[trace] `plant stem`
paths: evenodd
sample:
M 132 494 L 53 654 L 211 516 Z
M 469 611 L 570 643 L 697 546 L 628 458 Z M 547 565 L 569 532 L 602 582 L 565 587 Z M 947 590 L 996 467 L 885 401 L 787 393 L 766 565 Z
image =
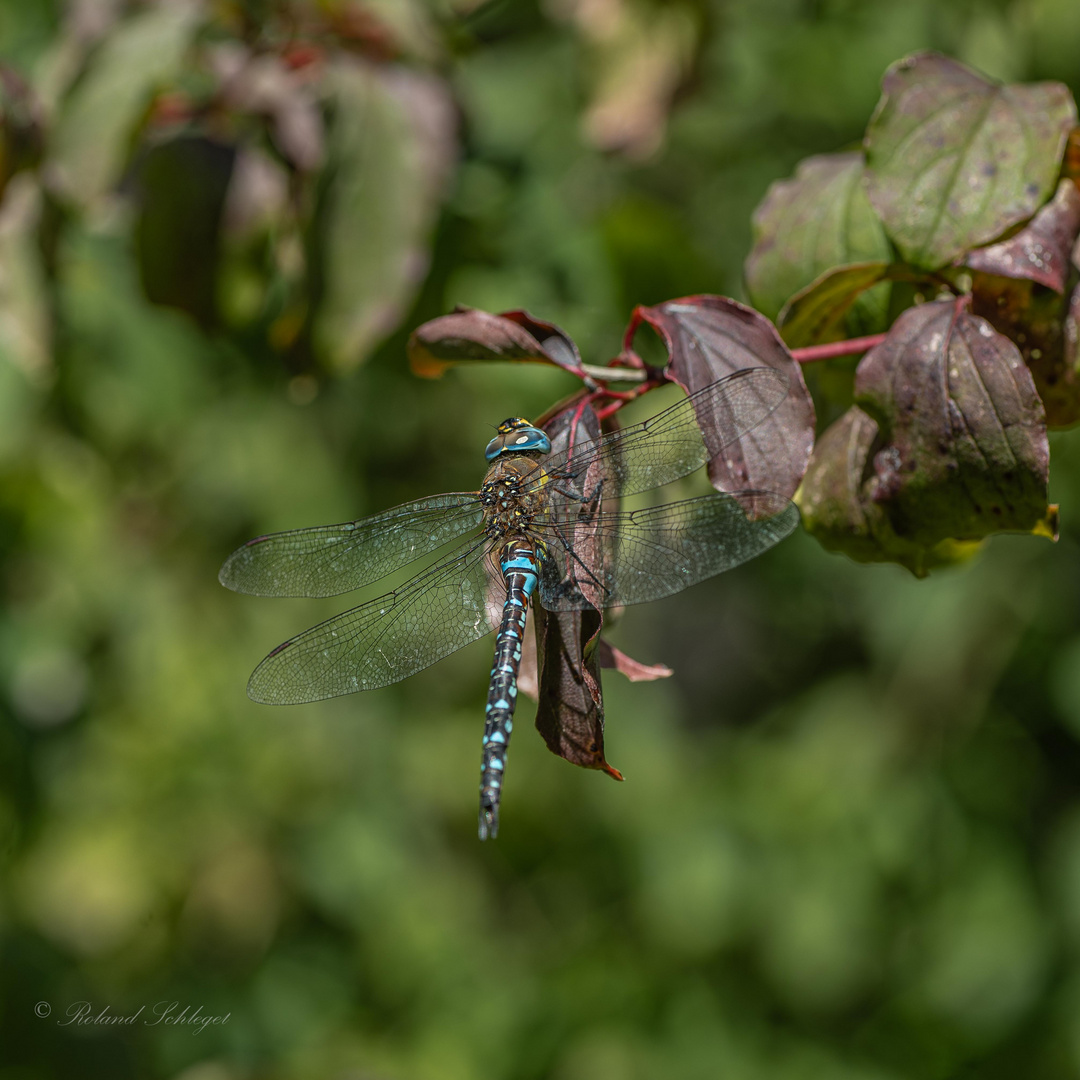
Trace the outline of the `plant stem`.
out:
M 832 358 L 864 352 L 882 342 L 887 336 L 883 333 L 814 346 L 792 349 L 791 354 L 798 363 L 810 363 Z M 618 382 L 641 383 L 645 382 L 651 377 L 648 370 L 618 366 L 612 367 L 604 367 L 582 364 L 581 371 L 591 378 L 605 382 Z
M 581 369 L 584 373 L 594 379 L 606 382 L 614 381 L 621 382 L 643 382 L 649 378 L 649 372 L 642 369 L 628 368 L 619 366 L 615 367 L 603 367 L 592 365 L 582 364 Z
M 809 363 L 832 358 L 864 352 L 882 342 L 887 335 L 883 333 L 869 336 L 791 350 L 793 358 L 800 363 Z

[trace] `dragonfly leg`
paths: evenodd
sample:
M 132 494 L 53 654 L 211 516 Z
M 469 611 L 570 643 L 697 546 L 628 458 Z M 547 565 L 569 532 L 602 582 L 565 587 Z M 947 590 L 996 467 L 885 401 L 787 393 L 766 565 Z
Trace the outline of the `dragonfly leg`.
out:
M 599 480 L 591 491 L 587 493 L 580 493 L 561 487 L 557 481 L 562 480 L 572 480 L 577 477 L 573 474 L 558 475 L 557 473 L 552 484 L 553 491 L 572 501 L 589 505 L 591 513 L 595 513 L 601 503 L 604 480 Z
M 502 620 L 498 631 L 486 713 L 482 755 L 479 824 L 478 832 L 481 840 L 497 837 L 502 784 L 517 695 L 517 676 L 520 665 L 529 600 L 538 580 L 537 555 L 532 545 L 523 540 L 511 540 L 504 548 L 500 558 L 500 565 L 507 591 Z

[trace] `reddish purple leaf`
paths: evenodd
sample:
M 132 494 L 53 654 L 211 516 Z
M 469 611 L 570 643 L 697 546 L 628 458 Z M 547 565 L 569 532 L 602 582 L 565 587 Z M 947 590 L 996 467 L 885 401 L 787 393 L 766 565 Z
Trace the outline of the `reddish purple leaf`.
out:
M 552 752 L 579 766 L 603 770 L 617 779 L 622 776 L 606 762 L 604 754 L 604 717 L 598 642 L 604 616 L 598 611 L 549 612 L 534 604 L 538 698 L 536 727 Z M 554 452 L 559 452 L 573 443 L 595 440 L 600 434 L 600 423 L 594 410 L 580 394 L 537 421 L 551 439 Z M 583 546 L 578 552 L 588 564 L 590 554 Z
M 476 309 L 459 308 L 452 313 L 426 322 L 413 332 L 407 346 L 410 365 L 416 374 L 428 378 L 438 378 L 452 364 L 474 361 L 528 361 L 554 364 L 580 374 L 580 360 L 576 347 L 568 336 L 554 325 L 533 319 L 524 312 L 510 312 L 505 315 L 496 315 Z
M 1009 278 L 1030 280 L 1060 293 L 1064 292 L 1070 268 L 1070 256 L 1080 231 L 1080 192 L 1073 180 L 1062 180 L 1053 199 L 1039 210 L 1029 223 L 1014 236 L 1004 241 L 969 252 L 963 261 L 970 268 L 987 274 Z
M 669 677 L 675 672 L 665 664 L 647 665 L 633 659 L 601 638 L 598 642 L 598 650 L 601 667 L 617 670 L 631 682 L 650 681 Z
M 623 778 L 606 760 L 604 750 L 604 712 L 596 643 L 602 619 L 598 612 L 550 612 L 538 607 L 535 614 L 535 629 L 539 662 L 539 695 L 536 726 L 551 751 L 578 766 L 602 770 L 617 779 Z
M 668 375 L 691 394 L 734 372 L 751 367 L 770 367 L 784 374 L 790 382 L 787 398 L 761 423 L 742 437 L 737 447 L 730 447 L 709 462 L 709 475 L 714 487 L 721 491 L 769 490 L 791 498 L 805 472 L 814 443 L 814 406 L 800 370 L 772 324 L 759 313 L 732 300 L 718 296 L 702 295 L 673 300 L 651 307 L 636 307 L 626 334 L 628 348 L 641 321 L 649 323 L 661 336 L 669 352 Z M 714 418 L 698 416 L 698 423 L 706 430 Z
M 1000 530 L 1048 532 L 1047 484 L 1049 455 L 1044 412 L 1030 374 L 1014 344 L 983 319 L 966 313 L 963 300 L 946 300 L 910 308 L 899 317 L 884 341 L 866 355 L 856 372 L 856 403 L 876 421 L 881 432 L 867 494 L 884 509 L 896 534 L 924 547 L 948 538 L 972 540 Z
M 1074 288 L 1069 300 L 1068 309 L 1064 323 L 1064 344 L 1062 360 L 1062 373 L 1069 381 L 1074 396 L 1080 395 L 1080 283 Z
M 500 312 L 499 317 L 511 320 L 524 328 L 538 341 L 546 355 L 556 363 L 575 373 L 580 372 L 582 361 L 581 356 L 576 344 L 568 334 L 555 324 L 534 317 L 522 309 Z
M 1069 428 L 1080 420 L 1080 374 L 1077 370 L 1077 354 L 1068 344 L 1069 310 L 1076 308 L 1076 292 L 1070 300 L 1030 280 L 984 274 L 977 271 L 973 273 L 972 311 L 985 318 L 1000 332 L 1012 340 L 1030 370 L 1046 411 L 1047 425 L 1052 428 Z

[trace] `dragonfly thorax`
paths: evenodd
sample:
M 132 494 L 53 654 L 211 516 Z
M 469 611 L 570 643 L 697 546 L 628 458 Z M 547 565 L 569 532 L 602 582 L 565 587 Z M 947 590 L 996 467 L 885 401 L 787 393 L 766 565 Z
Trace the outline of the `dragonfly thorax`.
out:
M 526 531 L 547 503 L 543 487 L 545 472 L 539 464 L 527 456 L 497 459 L 488 472 L 480 491 L 480 501 L 483 508 L 485 532 L 492 537 L 502 537 Z

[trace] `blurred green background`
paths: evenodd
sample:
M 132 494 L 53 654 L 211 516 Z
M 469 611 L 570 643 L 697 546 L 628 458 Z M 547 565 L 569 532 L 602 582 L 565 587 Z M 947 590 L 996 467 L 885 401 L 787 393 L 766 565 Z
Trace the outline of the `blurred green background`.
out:
M 914 49 L 936 47 L 1003 79 L 1061 78 L 1080 94 L 1080 7 L 1072 0 L 633 0 L 123 3 L 117 0 L 0 0 L 3 107 L 0 298 L 0 1079 L 530 1080 L 904 1080 L 1080 1078 L 1080 437 L 1052 438 L 1051 490 L 1062 506 L 1061 542 L 997 536 L 971 565 L 918 582 L 896 566 L 858 567 L 799 534 L 756 562 L 669 600 L 629 611 L 612 638 L 641 660 L 674 665 L 675 677 L 648 685 L 606 678 L 608 759 L 627 776 L 623 785 L 556 760 L 524 722 L 513 745 L 499 841 L 476 841 L 476 782 L 490 640 L 383 692 L 276 710 L 246 700 L 246 675 L 273 644 L 346 604 L 237 597 L 216 584 L 217 567 L 236 544 L 262 531 L 351 519 L 421 495 L 476 486 L 491 425 L 509 414 L 536 415 L 575 386 L 567 375 L 537 366 L 476 366 L 424 383 L 404 363 L 407 331 L 457 304 L 528 310 L 565 326 L 593 364 L 615 355 L 631 306 L 700 291 L 739 296 L 753 206 L 804 155 L 849 147 L 862 136 L 886 65 Z M 204 1029 L 144 1022 L 160 1002 L 229 1019 Z M 63 1023 L 79 1001 L 138 1021 L 123 1027 Z

